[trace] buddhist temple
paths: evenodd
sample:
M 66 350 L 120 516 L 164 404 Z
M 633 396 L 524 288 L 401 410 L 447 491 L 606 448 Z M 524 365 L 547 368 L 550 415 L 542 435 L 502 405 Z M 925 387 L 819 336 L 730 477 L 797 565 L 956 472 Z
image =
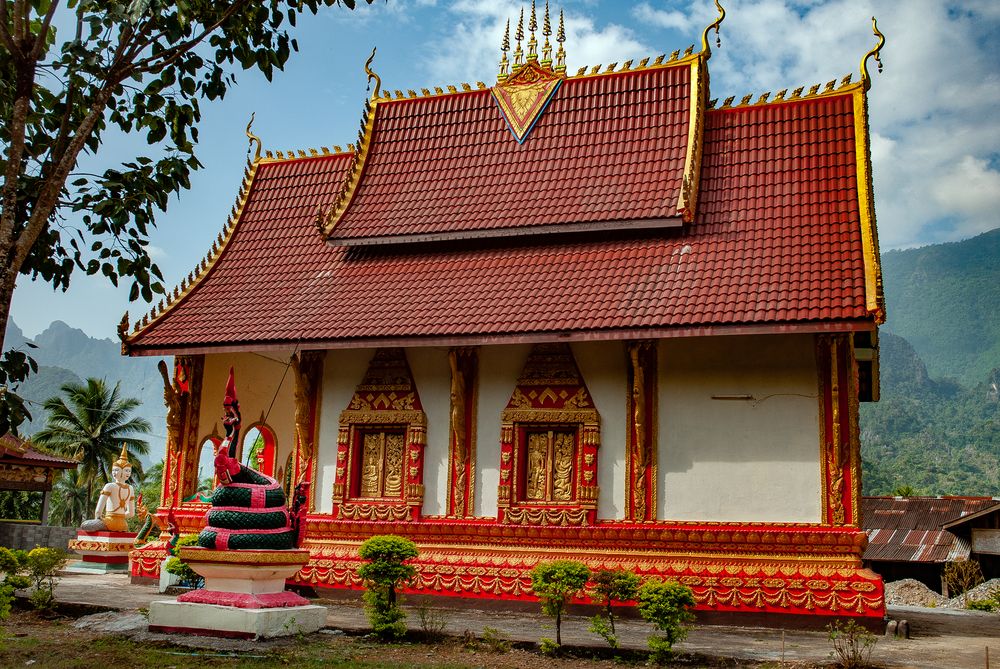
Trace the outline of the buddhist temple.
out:
M 405 90 L 385 90 L 369 58 L 371 98 L 359 101 L 360 133 L 347 147 L 282 153 L 265 151 L 248 126 L 252 155 L 231 215 L 206 256 L 154 312 L 120 331 L 127 355 L 176 356 L 173 374 L 164 374 L 168 437 L 161 516 L 172 510 L 185 533 L 200 531 L 208 506 L 197 492 L 199 459 L 221 441 L 219 409 L 233 367 L 245 424 L 241 456 L 292 490 L 309 483 L 301 544 L 312 556 L 294 579 L 313 588 L 359 588 L 357 548 L 376 533 L 409 536 L 420 549 L 413 592 L 466 598 L 532 599 L 528 571 L 540 561 L 563 558 L 677 580 L 692 587 L 700 610 L 881 618 L 885 612 L 882 580 L 861 564 L 867 539 L 860 525 L 859 402 L 878 400 L 877 333 L 884 311 L 872 189 L 867 110 L 868 64 L 885 39 L 862 58 L 861 75 L 720 102 L 711 96 L 710 59 L 724 11 L 705 29 L 698 49 L 567 72 L 564 18 L 534 5 L 504 35 L 496 82 Z M 155 576 L 164 551 L 162 542 L 132 551 L 132 576 Z

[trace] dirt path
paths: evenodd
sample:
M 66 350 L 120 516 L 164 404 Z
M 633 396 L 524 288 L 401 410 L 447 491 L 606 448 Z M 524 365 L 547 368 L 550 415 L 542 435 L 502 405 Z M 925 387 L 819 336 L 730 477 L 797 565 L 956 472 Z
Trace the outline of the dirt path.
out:
M 884 667 L 896 669 L 973 669 L 985 666 L 985 649 L 989 646 L 992 666 L 1000 667 L 1000 615 L 969 611 L 907 607 L 889 607 L 890 618 L 909 621 L 912 639 L 902 641 L 881 636 L 872 657 Z M 678 646 L 678 651 L 750 661 L 790 662 L 820 664 L 830 661 L 831 648 L 826 632 L 721 626 L 701 625 L 693 629 L 687 640 Z M 170 598 L 159 594 L 153 586 L 130 585 L 125 575 L 99 576 L 73 574 L 64 576 L 57 587 L 56 596 L 59 601 L 131 610 L 148 607 L 151 601 Z M 479 636 L 486 627 L 494 628 L 513 641 L 536 642 L 543 636 L 555 637 L 551 621 L 541 615 L 458 609 L 439 609 L 447 634 L 460 635 L 467 629 Z M 323 602 L 328 605 L 328 627 L 350 631 L 367 630 L 367 622 L 357 601 Z M 588 630 L 589 620 L 580 616 L 567 616 L 562 633 L 565 645 L 601 647 L 600 640 Z M 622 648 L 644 649 L 651 627 L 639 620 L 620 620 L 619 631 Z M 418 615 L 411 611 L 410 626 L 418 629 Z

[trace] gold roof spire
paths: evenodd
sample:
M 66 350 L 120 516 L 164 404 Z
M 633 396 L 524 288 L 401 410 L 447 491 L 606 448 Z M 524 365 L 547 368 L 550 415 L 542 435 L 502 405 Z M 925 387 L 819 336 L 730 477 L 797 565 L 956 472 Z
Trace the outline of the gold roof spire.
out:
M 554 71 L 560 73 L 566 73 L 565 51 L 562 44 L 566 41 L 564 22 L 564 13 L 562 9 L 560 9 L 560 13 L 559 22 L 556 39 L 559 45 L 556 55 L 556 61 Z
M 705 28 L 702 37 L 702 52 L 706 54 L 706 58 L 711 57 L 711 49 L 708 40 L 708 34 L 713 28 L 716 32 L 716 43 L 717 47 L 721 47 L 721 38 L 719 35 L 719 28 L 726 15 L 726 13 L 719 0 L 715 0 L 716 7 L 719 13 L 715 21 Z
M 885 43 L 885 37 L 877 27 L 876 17 L 872 16 L 872 26 L 873 34 L 878 37 L 878 41 L 875 47 L 867 53 L 866 53 L 861 62 L 861 76 L 863 87 L 865 91 L 869 90 L 871 86 L 871 81 L 867 67 L 867 62 L 870 57 L 874 57 L 877 64 L 878 70 L 881 74 L 883 70 L 883 65 L 880 56 L 880 51 Z
M 248 143 L 251 147 L 255 141 L 256 143 L 256 147 L 252 161 L 255 162 L 261 158 L 262 146 L 261 139 L 250 131 L 255 118 L 255 112 L 252 112 L 251 117 L 246 127 L 246 135 L 248 138 Z
M 538 27 L 536 13 L 536 0 L 532 0 L 531 10 L 529 24 L 530 37 L 528 43 L 528 47 L 527 60 L 531 62 L 538 61 L 536 31 Z
M 369 68 L 375 58 L 377 47 L 373 47 L 373 50 L 370 56 L 367 60 L 364 66 L 365 71 L 368 76 L 369 87 L 373 78 L 375 81 L 375 88 L 372 94 L 372 99 L 376 99 L 380 97 L 381 87 L 381 79 L 374 71 Z
M 542 32 L 545 38 L 543 46 L 542 57 L 541 64 L 547 67 L 551 67 L 552 61 L 552 47 L 549 38 L 552 34 L 549 9 L 549 0 L 546 0 L 543 21 L 543 27 Z
M 509 75 L 509 63 L 507 53 L 510 48 L 510 20 L 508 17 L 501 48 L 502 54 L 500 62 L 498 80 L 503 82 Z
M 520 16 L 515 34 L 516 43 L 516 48 L 514 52 L 514 66 L 516 67 L 523 64 L 523 53 L 521 44 L 524 37 L 524 10 L 522 6 L 520 13 Z

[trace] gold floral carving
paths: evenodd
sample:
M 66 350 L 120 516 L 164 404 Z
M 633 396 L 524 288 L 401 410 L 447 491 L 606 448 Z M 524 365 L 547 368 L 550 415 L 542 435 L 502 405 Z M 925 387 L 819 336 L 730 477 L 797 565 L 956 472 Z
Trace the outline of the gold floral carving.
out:
M 845 512 L 843 504 L 844 481 L 843 454 L 841 427 L 841 414 L 840 377 L 839 373 L 842 336 L 836 335 L 830 337 L 829 342 L 830 352 L 829 356 L 830 374 L 831 421 L 832 426 L 827 458 L 829 507 L 832 515 L 834 525 L 843 525 L 845 521 Z
M 51 484 L 53 479 L 53 470 L 48 470 L 42 467 L 34 467 L 18 465 L 0 464 L 0 480 L 17 483 Z
M 476 416 L 476 406 L 475 397 L 478 373 L 478 353 L 475 348 L 463 347 L 449 349 L 449 365 L 451 372 L 450 407 L 450 438 L 448 515 L 452 517 L 466 517 L 472 513 L 471 491 L 473 487 L 475 470 L 474 435 Z
M 537 508 L 523 507 L 509 509 L 504 516 L 504 522 L 512 524 L 523 524 L 547 526 L 580 526 L 587 525 L 587 509 L 581 509 Z
M 160 360 L 156 366 L 162 378 L 164 389 L 164 403 L 167 410 L 166 418 L 167 444 L 168 451 L 175 452 L 180 448 L 183 442 L 183 430 L 185 419 L 186 400 L 185 393 L 175 377 L 171 380 L 165 360 Z
M 339 513 L 340 517 L 353 520 L 388 521 L 409 521 L 413 520 L 411 507 L 406 505 L 366 504 L 343 503 L 339 507 Z
M 631 507 L 627 509 L 628 517 L 633 520 L 646 521 L 651 520 L 655 514 L 655 458 L 653 432 L 655 427 L 650 408 L 651 404 L 655 409 L 655 342 L 645 341 L 641 342 L 631 342 L 628 346 L 629 371 L 631 379 L 631 387 L 627 403 L 630 419 L 628 461 L 631 472 L 626 471 L 626 498 L 631 501 Z

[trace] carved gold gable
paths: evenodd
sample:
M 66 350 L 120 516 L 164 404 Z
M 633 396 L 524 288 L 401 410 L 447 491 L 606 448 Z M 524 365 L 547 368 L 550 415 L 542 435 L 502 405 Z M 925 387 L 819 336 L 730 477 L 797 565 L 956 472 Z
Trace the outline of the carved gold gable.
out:
M 531 130 L 555 94 L 562 82 L 562 77 L 534 62 L 528 62 L 507 79 L 496 84 L 492 89 L 493 96 L 511 132 L 519 143 L 523 143 Z

